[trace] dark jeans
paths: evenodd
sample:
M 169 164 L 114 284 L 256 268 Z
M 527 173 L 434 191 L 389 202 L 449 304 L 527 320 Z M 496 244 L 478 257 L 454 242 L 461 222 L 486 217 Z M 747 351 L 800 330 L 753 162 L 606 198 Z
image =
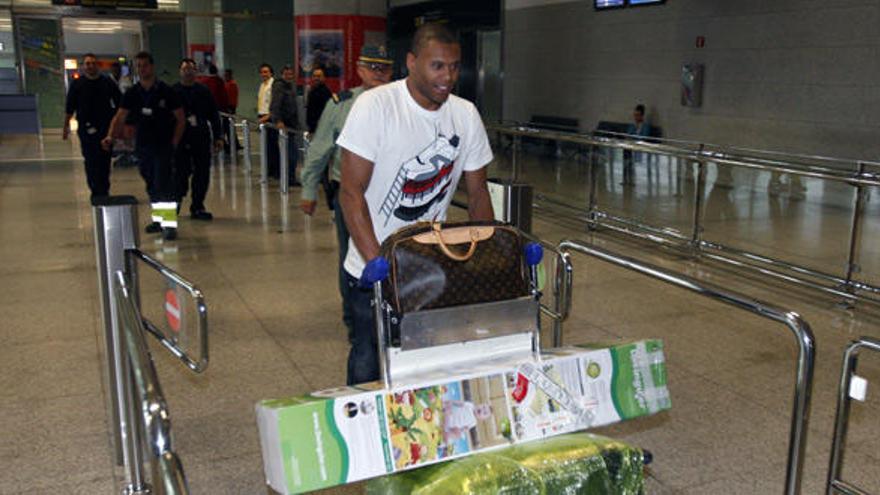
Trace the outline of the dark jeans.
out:
M 111 153 L 104 150 L 101 146 L 101 139 L 107 132 L 96 132 L 90 136 L 83 127 L 77 132 L 81 143 L 81 151 L 84 158 L 88 186 L 91 192 L 91 197 L 108 196 L 110 187 Z
M 347 385 L 353 385 L 374 381 L 379 378 L 379 368 L 377 340 L 372 304 L 373 288 L 365 289 L 360 288 L 356 279 L 346 272 L 345 275 L 347 287 L 347 299 L 352 312 L 353 338 L 348 359 L 347 374 Z
M 177 198 L 173 167 L 173 150 L 170 143 L 166 146 L 138 147 L 135 152 L 138 158 L 139 171 L 146 184 L 146 190 L 151 202 L 175 202 Z
M 205 210 L 204 201 L 209 187 L 211 159 L 211 143 L 209 139 L 196 139 L 191 142 L 183 141 L 178 148 L 175 157 L 175 171 L 178 203 L 181 203 L 186 196 L 190 185 L 190 177 L 192 177 L 192 199 L 190 207 L 190 211 Z
M 279 155 L 278 136 L 278 131 L 273 127 L 266 126 L 266 145 L 268 176 L 274 178 L 279 178 L 279 163 L 280 159 Z
M 348 293 L 349 289 L 347 281 L 347 275 L 344 268 L 344 261 L 347 255 L 349 243 L 349 233 L 342 214 L 342 210 L 339 201 L 338 194 L 334 194 L 331 200 L 334 210 L 334 218 L 336 229 L 336 233 L 339 246 L 338 269 L 338 281 L 340 294 L 342 301 L 343 321 L 348 331 L 348 337 L 349 343 L 354 343 L 354 331 L 353 312 L 351 308 Z
M 297 163 L 297 141 L 295 132 L 289 132 L 287 142 L 288 170 L 288 181 L 291 185 L 297 181 L 295 171 Z

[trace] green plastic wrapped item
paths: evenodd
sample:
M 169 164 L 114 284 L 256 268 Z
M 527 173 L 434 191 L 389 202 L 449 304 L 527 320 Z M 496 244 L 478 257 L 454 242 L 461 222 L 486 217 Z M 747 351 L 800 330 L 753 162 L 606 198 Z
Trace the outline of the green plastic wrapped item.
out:
M 575 433 L 519 445 L 371 480 L 367 485 L 368 495 L 404 494 L 423 495 L 468 494 L 473 495 L 491 494 L 518 495 L 546 494 L 597 495 L 638 495 L 643 493 L 643 454 L 641 449 L 607 438 L 587 433 Z

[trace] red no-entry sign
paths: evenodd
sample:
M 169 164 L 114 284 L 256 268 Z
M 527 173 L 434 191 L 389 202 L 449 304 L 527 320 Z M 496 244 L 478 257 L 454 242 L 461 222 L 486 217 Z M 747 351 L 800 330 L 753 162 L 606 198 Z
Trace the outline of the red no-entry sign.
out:
M 165 311 L 166 319 L 171 329 L 176 332 L 180 331 L 181 317 L 180 304 L 176 292 L 172 289 L 167 289 L 165 295 Z

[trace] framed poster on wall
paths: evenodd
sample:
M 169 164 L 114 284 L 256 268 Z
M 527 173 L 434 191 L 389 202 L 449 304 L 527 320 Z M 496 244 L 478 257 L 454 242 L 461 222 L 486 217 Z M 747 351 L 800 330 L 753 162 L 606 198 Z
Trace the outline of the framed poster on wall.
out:
M 344 78 L 344 33 L 342 29 L 303 29 L 298 32 L 299 67 L 300 77 L 305 78 L 310 77 L 312 71 L 317 68 L 323 68 L 326 78 Z
M 682 106 L 691 107 L 700 107 L 702 103 L 702 88 L 704 65 L 696 63 L 686 63 L 682 65 L 681 78 L 681 97 L 680 101 Z

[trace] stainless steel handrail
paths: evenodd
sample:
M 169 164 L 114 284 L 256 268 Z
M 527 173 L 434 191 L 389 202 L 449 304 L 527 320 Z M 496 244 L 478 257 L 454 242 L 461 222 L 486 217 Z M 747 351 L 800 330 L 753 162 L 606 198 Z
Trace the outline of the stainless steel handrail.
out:
M 143 319 L 144 326 L 165 348 L 184 363 L 188 368 L 197 373 L 203 372 L 208 368 L 209 358 L 207 309 L 203 293 L 191 282 L 173 270 L 147 254 L 137 249 L 127 249 L 126 254 L 129 258 L 141 261 L 164 277 L 186 290 L 194 302 L 198 318 L 198 331 L 199 335 L 198 360 L 193 359 L 186 351 L 182 349 L 172 340 L 167 338 L 159 328 L 147 319 Z
M 674 228 L 653 226 L 635 219 L 613 215 L 600 208 L 596 186 L 597 168 L 605 165 L 590 159 L 589 200 L 583 215 L 574 215 L 586 222 L 590 229 L 604 228 L 657 243 L 673 246 L 696 256 L 753 271 L 841 298 L 847 305 L 857 301 L 880 305 L 880 287 L 870 284 L 862 277 L 858 277 L 861 235 L 867 187 L 880 187 L 880 162 L 853 162 L 854 170 L 784 161 L 788 159 L 830 160 L 824 157 L 814 157 L 767 153 L 771 158 L 736 155 L 726 151 L 714 150 L 702 145 L 695 149 L 654 142 L 654 138 L 634 137 L 623 139 L 542 130 L 522 125 L 509 125 L 487 124 L 487 130 L 509 135 L 514 139 L 511 177 L 517 177 L 520 173 L 519 147 L 515 144 L 525 136 L 573 143 L 590 149 L 591 154 L 597 149 L 638 151 L 653 154 L 659 154 L 696 164 L 692 225 L 689 233 L 681 232 Z M 855 191 L 855 206 L 852 214 L 846 266 L 842 274 L 830 273 L 704 239 L 703 211 L 707 185 L 705 175 L 709 164 L 726 167 L 737 167 L 832 181 L 852 186 Z M 536 194 L 536 198 L 544 202 L 548 201 L 544 195 Z M 565 205 L 579 210 L 577 206 Z
M 880 340 L 864 336 L 849 343 L 844 353 L 841 375 L 839 383 L 838 397 L 828 476 L 826 487 L 827 495 L 843 494 L 848 495 L 869 495 L 867 492 L 841 479 L 841 469 L 843 458 L 843 448 L 847 431 L 850 409 L 850 391 L 852 378 L 856 371 L 858 354 L 861 349 L 866 349 L 880 353 Z
M 181 463 L 172 448 L 170 415 L 160 385 L 145 339 L 145 329 L 133 295 L 127 285 L 124 273 L 117 270 L 114 290 L 119 306 L 123 325 L 126 354 L 131 365 L 131 373 L 135 387 L 133 398 L 138 399 L 141 413 L 140 421 L 143 433 L 146 437 L 148 450 L 153 468 L 153 483 L 160 483 L 164 493 L 170 495 L 182 495 L 190 493 Z M 139 479 L 134 486 L 140 493 L 149 493 L 149 486 Z M 141 429 L 133 427 L 129 430 L 133 438 L 140 438 Z M 139 452 L 143 451 L 140 441 L 135 441 L 133 449 Z
M 795 312 L 787 311 L 738 293 L 707 285 L 686 276 L 667 271 L 661 268 L 573 240 L 564 240 L 559 245 L 559 250 L 565 252 L 572 251 L 587 255 L 626 269 L 646 275 L 650 277 L 750 312 L 759 316 L 785 324 L 797 340 L 798 354 L 794 400 L 790 431 L 785 489 L 785 495 L 795 495 L 799 493 L 805 453 L 808 421 L 815 357 L 815 339 L 807 322 Z
M 703 160 L 717 163 L 761 170 L 781 172 L 851 184 L 861 184 L 867 186 L 880 186 L 880 174 L 872 173 L 861 174 L 857 171 L 848 171 L 837 168 L 802 165 L 783 162 L 765 163 L 766 160 L 738 156 L 705 149 L 689 150 L 674 146 L 652 142 L 655 138 L 642 138 L 635 140 L 626 140 L 579 134 L 543 130 L 525 126 L 512 127 L 492 124 L 486 125 L 487 131 L 498 132 L 513 136 L 538 138 L 587 146 L 594 146 L 666 155 L 683 159 L 696 161 Z M 880 163 L 863 161 L 859 163 L 880 167 Z
M 760 155 L 773 158 L 787 163 L 794 162 L 808 163 L 815 162 L 834 164 L 854 168 L 858 162 L 865 161 L 853 158 L 847 159 L 818 155 L 755 149 L 747 147 L 725 145 L 700 141 L 662 137 L 647 137 L 602 130 L 595 130 L 589 133 L 583 132 L 564 132 L 568 135 L 595 137 L 604 137 L 623 140 L 645 140 L 656 143 L 670 144 L 676 146 L 692 146 L 695 150 L 702 148 L 708 152 L 722 153 L 731 156 L 744 156 L 756 158 Z M 497 130 L 503 128 L 520 127 L 534 129 L 540 132 L 545 130 L 527 122 L 506 120 L 486 123 L 487 130 Z M 832 165 L 830 168 L 843 168 Z M 880 165 L 880 162 L 875 162 L 875 165 Z

